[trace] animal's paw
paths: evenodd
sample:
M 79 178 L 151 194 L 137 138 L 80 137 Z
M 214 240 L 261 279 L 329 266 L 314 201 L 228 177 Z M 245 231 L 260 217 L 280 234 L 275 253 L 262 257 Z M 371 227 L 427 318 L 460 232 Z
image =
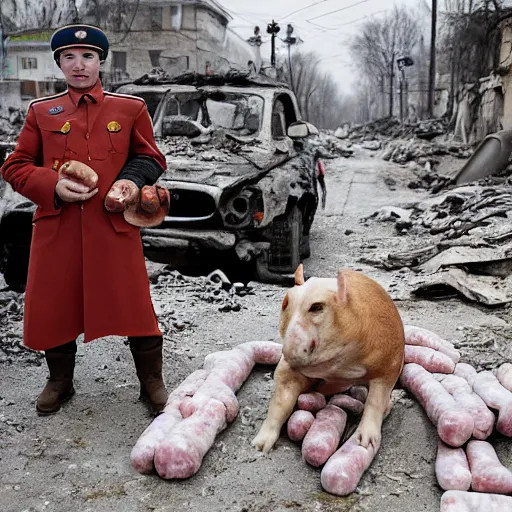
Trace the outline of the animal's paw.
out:
M 275 432 L 275 431 L 263 425 L 257 435 L 253 440 L 251 444 L 258 450 L 263 452 L 265 455 L 269 453 L 279 437 L 279 431 Z
M 359 425 L 354 435 L 356 440 L 358 444 L 367 449 L 372 448 L 377 451 L 381 442 L 381 430 L 376 426 L 369 424 L 365 425 Z

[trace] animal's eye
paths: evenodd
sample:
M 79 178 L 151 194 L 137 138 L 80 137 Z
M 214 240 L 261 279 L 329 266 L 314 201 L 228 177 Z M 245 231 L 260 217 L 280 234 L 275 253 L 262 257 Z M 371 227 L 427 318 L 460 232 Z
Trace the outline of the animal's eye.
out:
M 309 312 L 316 313 L 322 312 L 324 308 L 324 305 L 325 304 L 317 302 L 319 303 L 314 303 L 310 306 L 309 311 Z

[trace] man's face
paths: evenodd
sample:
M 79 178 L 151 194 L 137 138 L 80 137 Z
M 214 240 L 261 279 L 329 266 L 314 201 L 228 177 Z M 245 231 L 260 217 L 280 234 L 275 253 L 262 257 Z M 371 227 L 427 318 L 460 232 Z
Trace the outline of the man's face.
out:
M 81 48 L 70 48 L 61 52 L 59 59 L 61 69 L 69 86 L 80 89 L 85 89 L 94 86 L 98 79 L 100 68 L 100 63 L 99 54 L 93 50 Z

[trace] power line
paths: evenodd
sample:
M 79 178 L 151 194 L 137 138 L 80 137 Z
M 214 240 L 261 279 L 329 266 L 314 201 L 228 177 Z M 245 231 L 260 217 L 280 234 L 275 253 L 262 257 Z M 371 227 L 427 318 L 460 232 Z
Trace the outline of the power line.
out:
M 304 10 L 306 10 L 312 7 L 328 1 L 331 1 L 329 0 L 319 0 L 302 8 L 296 10 L 284 16 L 281 16 L 280 19 L 281 20 L 285 18 L 287 18 L 295 14 Z
M 339 9 L 323 14 L 310 18 L 305 21 L 310 21 L 316 19 L 332 14 L 346 10 L 361 4 L 366 3 L 371 0 L 362 0 L 360 1 L 355 3 L 340 9 Z

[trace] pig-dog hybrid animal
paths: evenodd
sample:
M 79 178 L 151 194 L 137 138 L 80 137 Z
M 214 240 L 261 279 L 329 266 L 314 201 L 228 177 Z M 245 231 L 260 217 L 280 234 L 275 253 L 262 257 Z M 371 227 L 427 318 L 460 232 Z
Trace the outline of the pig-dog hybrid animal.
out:
M 283 345 L 283 353 L 274 375 L 275 387 L 266 418 L 252 444 L 259 450 L 268 453 L 279 438 L 281 428 L 293 411 L 299 395 L 304 392 L 314 389 L 327 395 L 346 390 L 352 385 L 367 384 L 369 392 L 362 418 L 356 430 L 356 438 L 360 445 L 366 448 L 370 445 L 377 449 L 380 445 L 382 421 L 390 402 L 391 393 L 403 368 L 405 341 L 403 323 L 391 298 L 379 284 L 362 273 L 345 269 L 338 272 L 337 278 L 312 278 L 305 282 L 303 266 L 299 265 L 295 273 L 295 286 L 287 291 L 282 306 L 279 329 Z

